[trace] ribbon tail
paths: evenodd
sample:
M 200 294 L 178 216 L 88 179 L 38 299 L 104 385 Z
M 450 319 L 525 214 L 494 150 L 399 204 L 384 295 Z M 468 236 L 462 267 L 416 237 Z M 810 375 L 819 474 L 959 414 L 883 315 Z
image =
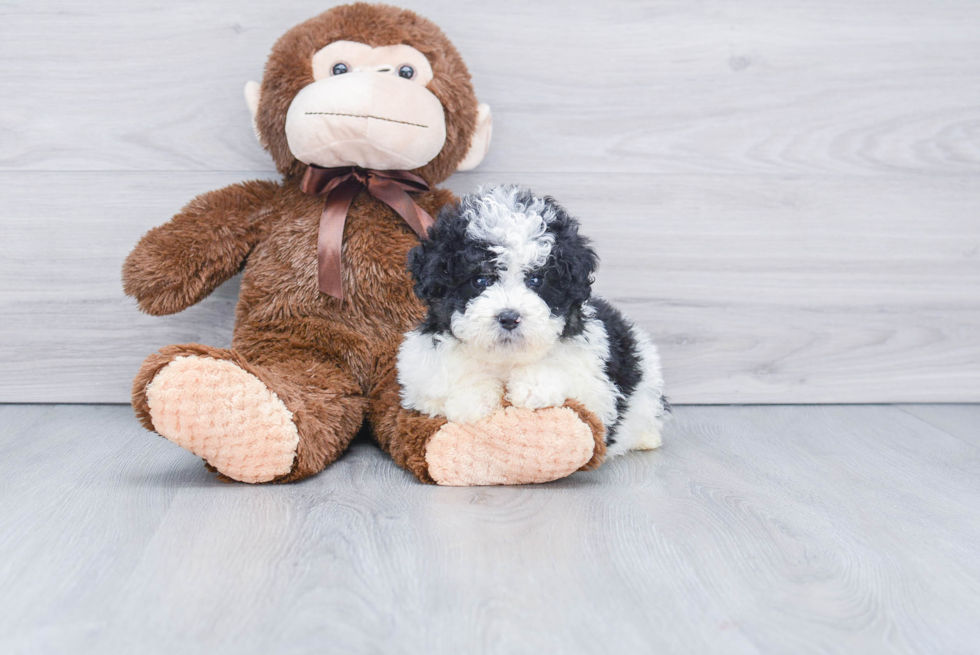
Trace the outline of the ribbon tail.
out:
M 435 222 L 433 218 L 413 200 L 411 196 L 396 182 L 383 179 L 374 178 L 369 181 L 369 189 L 370 193 L 393 209 L 416 233 L 422 239 L 427 238 L 427 230 Z
M 317 251 L 318 269 L 318 285 L 321 292 L 343 300 L 342 269 L 342 249 L 344 228 L 349 207 L 362 185 L 357 180 L 347 179 L 331 191 L 326 199 L 319 226 Z

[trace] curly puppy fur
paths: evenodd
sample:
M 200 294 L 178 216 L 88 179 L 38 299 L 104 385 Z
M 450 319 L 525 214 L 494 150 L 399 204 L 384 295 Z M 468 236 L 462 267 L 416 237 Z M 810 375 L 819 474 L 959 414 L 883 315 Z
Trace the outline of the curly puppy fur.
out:
M 418 328 L 408 334 L 400 350 L 398 366 L 404 407 L 462 424 L 477 421 L 500 408 L 503 402 L 531 409 L 558 406 L 570 398 L 600 418 L 605 430 L 605 444 L 610 457 L 637 448 L 652 448 L 660 445 L 660 425 L 666 406 L 657 350 L 648 337 L 605 301 L 590 294 L 598 259 L 588 240 L 579 233 L 579 223 L 550 197 L 541 198 L 520 187 L 498 187 L 463 197 L 458 203 L 443 209 L 429 236 L 409 256 L 417 294 L 427 304 L 427 315 Z

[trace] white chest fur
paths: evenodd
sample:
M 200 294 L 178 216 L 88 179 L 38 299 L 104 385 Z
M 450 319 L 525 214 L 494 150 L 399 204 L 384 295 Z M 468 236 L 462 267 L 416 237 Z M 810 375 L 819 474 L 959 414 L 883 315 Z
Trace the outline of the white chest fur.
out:
M 601 322 L 592 320 L 581 335 L 557 342 L 544 356 L 534 362 L 515 365 L 481 358 L 479 353 L 451 336 L 408 333 L 399 353 L 398 364 L 403 406 L 433 416 L 444 416 L 455 422 L 472 422 L 496 410 L 504 398 L 513 405 L 534 409 L 562 405 L 567 398 L 580 402 L 608 425 L 615 421 L 618 391 L 604 371 L 609 349 L 608 339 Z

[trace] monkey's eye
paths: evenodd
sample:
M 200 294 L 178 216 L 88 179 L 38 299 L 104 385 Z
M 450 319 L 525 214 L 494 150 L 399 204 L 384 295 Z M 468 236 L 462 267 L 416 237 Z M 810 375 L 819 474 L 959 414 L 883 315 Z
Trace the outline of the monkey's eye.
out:
M 398 75 L 403 78 L 410 80 L 414 78 L 415 74 L 414 68 L 408 65 L 402 65 L 398 70 Z
M 333 66 L 331 70 L 333 75 L 339 75 L 344 74 L 349 72 L 349 68 L 348 65 L 342 62 L 338 62 Z
M 543 283 L 543 279 L 538 276 L 533 276 L 526 279 L 526 285 L 531 288 L 537 288 L 541 287 Z
M 492 279 L 488 277 L 482 276 L 480 277 L 474 278 L 472 283 L 474 287 L 481 290 L 486 288 L 492 284 Z

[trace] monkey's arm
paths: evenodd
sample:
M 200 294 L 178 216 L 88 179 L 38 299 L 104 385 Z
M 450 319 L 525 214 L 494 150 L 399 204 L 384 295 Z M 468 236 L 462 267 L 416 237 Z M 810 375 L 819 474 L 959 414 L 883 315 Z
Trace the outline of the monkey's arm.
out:
M 249 181 L 206 193 L 195 198 L 167 223 L 151 230 L 141 239 L 127 258 L 122 268 L 123 286 L 126 294 L 137 299 L 140 310 L 152 315 L 163 315 L 176 313 L 200 301 L 241 269 L 248 255 L 267 229 L 268 220 L 264 220 L 280 189 L 278 183 L 266 181 Z

